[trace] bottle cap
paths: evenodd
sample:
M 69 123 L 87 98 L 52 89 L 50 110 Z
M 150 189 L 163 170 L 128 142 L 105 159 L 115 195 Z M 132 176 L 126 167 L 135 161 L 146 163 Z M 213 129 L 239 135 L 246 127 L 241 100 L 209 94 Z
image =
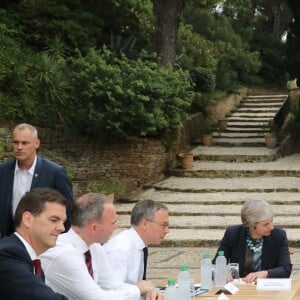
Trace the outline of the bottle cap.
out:
M 224 256 L 224 251 L 220 250 L 218 253 L 218 256 Z
M 187 265 L 181 265 L 180 270 L 183 271 L 187 271 L 188 269 Z
M 203 256 L 204 259 L 209 258 L 209 254 L 207 253 L 206 252 Z
M 175 286 L 176 282 L 176 280 L 174 279 L 168 279 L 168 286 Z

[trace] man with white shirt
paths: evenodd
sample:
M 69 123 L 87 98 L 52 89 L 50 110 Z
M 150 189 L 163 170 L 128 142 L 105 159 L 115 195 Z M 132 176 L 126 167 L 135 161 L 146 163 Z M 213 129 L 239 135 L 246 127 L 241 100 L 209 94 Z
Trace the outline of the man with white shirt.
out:
M 57 238 L 64 230 L 64 223 L 66 219 L 66 211 L 67 201 L 58 191 L 47 188 L 39 188 L 26 193 L 22 198 L 16 210 L 15 216 L 16 232 L 0 240 L 0 299 L 21 300 L 38 300 L 42 299 L 55 300 L 67 300 L 65 296 L 56 293 L 45 284 L 43 273 L 40 267 L 39 255 L 50 248 L 55 246 Z
M 73 201 L 72 186 L 63 167 L 54 162 L 37 155 L 37 151 L 40 145 L 40 141 L 38 137 L 37 129 L 33 126 L 27 123 L 23 123 L 16 126 L 13 131 L 13 144 L 12 146 L 15 158 L 6 161 L 0 165 L 0 237 L 6 236 L 14 232 L 13 219 L 17 206 L 21 198 L 24 194 L 32 189 L 46 187 L 58 190 L 68 201 L 67 212 L 67 220 L 65 224 L 65 229 L 68 230 L 70 226 L 69 217 Z
M 131 213 L 131 228 L 123 231 L 109 240 L 104 246 L 109 261 L 113 268 L 118 271 L 116 275 L 120 281 L 133 284 L 143 279 L 146 280 L 146 274 L 148 245 L 158 245 L 162 242 L 169 230 L 169 219 L 168 210 L 166 206 L 158 202 L 151 200 L 142 200 L 136 203 Z
M 145 295 L 145 299 L 150 300 L 162 299 L 151 284 L 144 281 L 134 284 L 126 284 L 117 280 L 113 275 L 119 271 L 116 269 L 112 269 L 107 260 L 106 255 L 101 244 L 105 243 L 117 227 L 116 211 L 110 200 L 103 195 L 95 193 L 88 193 L 77 199 L 74 204 L 71 215 L 72 225 L 69 231 L 59 236 L 57 246 L 43 254 L 41 258 L 46 277 L 46 283 L 56 291 L 66 295 L 69 299 L 88 300 L 133 300 L 140 299 L 141 294 Z

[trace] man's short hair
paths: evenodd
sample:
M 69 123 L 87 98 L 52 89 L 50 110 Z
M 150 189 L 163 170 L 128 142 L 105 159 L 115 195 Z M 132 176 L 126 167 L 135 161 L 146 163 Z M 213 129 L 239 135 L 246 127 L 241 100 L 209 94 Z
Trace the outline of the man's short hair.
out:
M 159 202 L 152 200 L 139 200 L 135 205 L 131 213 L 131 225 L 137 226 L 140 222 L 143 219 L 152 220 L 154 216 L 155 212 L 161 209 L 168 211 L 168 208 L 163 204 Z
M 20 226 L 22 220 L 22 216 L 25 211 L 29 211 L 32 215 L 37 216 L 41 214 L 44 210 L 47 202 L 57 203 L 67 207 L 67 201 L 65 197 L 61 193 L 54 189 L 50 188 L 37 188 L 25 193 L 21 199 L 18 205 L 15 213 L 14 222 L 16 227 Z
M 31 131 L 32 135 L 32 137 L 38 139 L 38 133 L 37 129 L 33 125 L 26 123 L 22 123 L 17 125 L 16 126 L 13 131 L 14 134 L 17 131 L 25 129 L 29 129 Z
M 95 220 L 101 220 L 104 209 L 104 205 L 111 202 L 104 194 L 96 193 L 87 193 L 76 199 L 74 204 L 72 208 L 71 217 L 71 224 L 79 227 L 83 227 L 88 221 Z

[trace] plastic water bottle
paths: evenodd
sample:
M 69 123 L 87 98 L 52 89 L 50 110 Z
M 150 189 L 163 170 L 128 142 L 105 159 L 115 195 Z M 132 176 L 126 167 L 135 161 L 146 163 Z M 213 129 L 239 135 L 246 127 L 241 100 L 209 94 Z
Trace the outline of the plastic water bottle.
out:
M 224 255 L 224 251 L 219 251 L 216 259 L 215 278 L 215 286 L 218 287 L 223 287 L 227 282 L 227 263 L 226 259 Z
M 208 253 L 206 253 L 203 255 L 203 259 L 201 261 L 201 265 L 200 269 L 201 275 L 201 288 L 211 290 L 212 288 L 212 262 L 210 258 Z
M 180 271 L 178 275 L 178 291 L 179 299 L 182 300 L 191 300 L 191 278 L 192 278 L 189 271 L 188 272 L 188 268 L 185 264 L 180 267 Z
M 165 300 L 179 300 L 178 295 L 178 291 L 175 285 L 176 282 L 175 279 L 168 279 L 168 283 L 167 287 L 165 291 Z

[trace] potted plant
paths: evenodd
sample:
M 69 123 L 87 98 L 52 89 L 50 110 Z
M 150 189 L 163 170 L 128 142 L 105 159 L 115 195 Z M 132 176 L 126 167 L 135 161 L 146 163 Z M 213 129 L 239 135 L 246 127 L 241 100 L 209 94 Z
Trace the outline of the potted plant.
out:
M 122 182 L 118 181 L 100 181 L 102 182 L 97 182 L 93 183 L 90 187 L 90 191 L 92 192 L 104 194 L 113 201 L 114 201 L 114 194 L 124 189 L 124 185 Z
M 181 152 L 183 153 L 179 153 L 178 156 L 180 160 L 181 164 L 181 167 L 184 169 L 188 169 L 192 168 L 193 164 L 193 158 L 194 156 L 192 152 Z
M 202 121 L 199 126 L 199 129 L 201 133 L 201 140 L 203 145 L 206 146 L 211 146 L 213 142 L 213 133 L 216 129 L 216 125 L 212 123 L 205 119 L 205 120 Z

